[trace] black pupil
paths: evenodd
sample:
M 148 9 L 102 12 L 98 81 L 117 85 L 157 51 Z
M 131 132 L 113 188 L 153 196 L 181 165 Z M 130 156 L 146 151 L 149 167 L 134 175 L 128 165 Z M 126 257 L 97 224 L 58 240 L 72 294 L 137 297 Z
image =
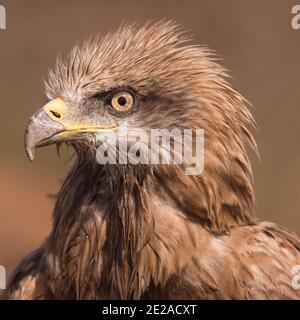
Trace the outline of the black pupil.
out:
M 118 104 L 122 106 L 126 105 L 127 101 L 127 100 L 124 96 L 120 96 L 118 99 Z

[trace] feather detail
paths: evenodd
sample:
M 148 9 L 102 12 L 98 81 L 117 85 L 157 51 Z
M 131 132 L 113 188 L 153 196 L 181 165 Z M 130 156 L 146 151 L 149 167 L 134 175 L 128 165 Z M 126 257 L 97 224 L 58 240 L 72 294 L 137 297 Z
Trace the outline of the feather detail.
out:
M 297 235 L 272 223 L 257 221 L 254 208 L 255 202 L 251 164 L 247 152 L 248 145 L 257 153 L 257 145 L 248 127 L 256 126 L 245 99 L 229 85 L 227 71 L 218 64 L 215 54 L 205 47 L 186 44 L 188 39 L 174 22 L 163 21 L 138 27 L 134 25 L 121 27 L 116 33 L 86 41 L 81 47 L 77 45 L 66 60 L 59 57 L 46 85 L 46 92 L 49 98 L 63 97 L 68 105 L 77 107 L 78 119 L 88 116 L 94 122 L 101 112 L 102 121 L 110 117 L 103 104 L 95 109 L 95 95 L 100 96 L 115 88 L 129 86 L 138 92 L 140 104 L 137 112 L 127 117 L 129 128 L 205 129 L 204 171 L 201 175 L 187 176 L 183 165 L 99 165 L 95 162 L 96 138 L 90 135 L 83 140 L 67 142 L 75 151 L 73 166 L 58 194 L 53 216 L 53 230 L 43 246 L 21 262 L 11 279 L 6 298 L 15 299 L 55 298 L 62 299 L 300 299 L 300 291 L 293 289 L 291 268 L 300 262 L 300 241 Z

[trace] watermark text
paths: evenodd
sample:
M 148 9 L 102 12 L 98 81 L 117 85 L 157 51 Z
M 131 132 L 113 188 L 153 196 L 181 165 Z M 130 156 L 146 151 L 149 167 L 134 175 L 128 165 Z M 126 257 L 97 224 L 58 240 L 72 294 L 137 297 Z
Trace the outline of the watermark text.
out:
M 294 30 L 299 30 L 300 28 L 300 4 L 298 5 L 294 5 L 292 8 L 291 12 L 293 16 L 291 21 L 291 25 Z
M 5 30 L 6 28 L 6 10 L 4 6 L 2 5 L 0 5 L 0 30 Z
M 6 288 L 6 270 L 4 266 L 0 265 L 0 290 L 5 290 Z

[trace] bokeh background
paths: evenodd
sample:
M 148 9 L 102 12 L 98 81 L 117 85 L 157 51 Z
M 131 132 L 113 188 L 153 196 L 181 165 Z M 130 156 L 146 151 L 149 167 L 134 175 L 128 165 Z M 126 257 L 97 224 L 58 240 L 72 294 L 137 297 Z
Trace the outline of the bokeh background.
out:
M 20 258 L 43 241 L 49 232 L 51 225 L 51 213 L 54 205 L 51 195 L 56 192 L 68 168 L 66 153 L 59 161 L 53 148 L 39 149 L 34 164 L 28 161 L 23 150 L 23 134 L 26 123 L 32 113 L 44 103 L 43 82 L 58 53 L 66 55 L 73 45 L 94 34 L 115 30 L 123 22 L 154 20 L 168 18 L 176 20 L 193 34 L 195 43 L 207 45 L 218 52 L 224 59 L 223 63 L 231 72 L 233 85 L 254 105 L 253 112 L 259 126 L 256 136 L 260 149 L 261 161 L 253 160 L 257 201 L 257 216 L 274 221 L 300 232 L 300 169 L 300 107 L 300 32 L 291 28 L 291 8 L 298 1 L 280 0 L 241 0 L 155 1 L 110 1 L 54 0 L 49 1 L 31 0 L 0 0 L 7 10 L 7 30 L 0 31 L 0 173 L 0 263 L 10 272 Z

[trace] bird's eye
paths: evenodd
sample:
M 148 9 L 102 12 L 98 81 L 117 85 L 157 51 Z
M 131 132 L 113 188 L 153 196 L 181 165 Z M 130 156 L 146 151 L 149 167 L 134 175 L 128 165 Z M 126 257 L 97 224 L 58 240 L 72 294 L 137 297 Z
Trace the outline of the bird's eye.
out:
M 132 107 L 134 103 L 134 99 L 132 95 L 130 93 L 126 92 L 119 92 L 112 97 L 111 102 L 111 106 L 118 111 L 123 112 L 128 110 Z

